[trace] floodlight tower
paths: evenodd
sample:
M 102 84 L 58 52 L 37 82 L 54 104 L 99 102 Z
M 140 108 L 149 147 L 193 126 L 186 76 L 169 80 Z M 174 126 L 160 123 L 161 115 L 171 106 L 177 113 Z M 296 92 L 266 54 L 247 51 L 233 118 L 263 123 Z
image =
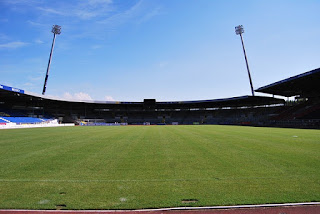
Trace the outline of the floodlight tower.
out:
M 251 77 L 248 63 L 245 49 L 243 40 L 242 35 L 243 32 L 244 34 L 244 30 L 242 25 L 238 25 L 240 26 L 236 26 L 235 29 L 236 35 L 240 35 L 241 40 L 244 54 L 245 59 L 246 63 L 246 65 L 248 73 L 250 84 L 251 88 L 252 96 L 255 96 L 254 93 L 252 81 Z
M 48 78 L 49 72 L 52 56 L 54 46 L 55 42 L 56 35 L 59 35 L 61 32 L 61 26 L 57 25 L 53 25 L 51 33 L 52 32 L 54 34 L 53 39 L 51 50 L 48 63 L 46 74 L 45 81 L 44 83 L 42 95 L 44 95 L 46 90 L 46 86 Z

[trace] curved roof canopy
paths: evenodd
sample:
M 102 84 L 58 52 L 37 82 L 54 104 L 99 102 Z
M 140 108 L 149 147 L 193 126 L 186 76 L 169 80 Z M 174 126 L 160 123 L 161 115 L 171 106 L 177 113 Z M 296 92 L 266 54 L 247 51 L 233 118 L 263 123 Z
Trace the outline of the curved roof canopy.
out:
M 320 96 L 320 68 L 310 71 L 291 77 L 274 83 L 261 87 L 254 91 L 259 92 L 261 92 L 275 95 L 279 95 L 287 97 L 295 96 L 306 97 L 316 97 Z
M 69 108 L 70 105 L 79 107 L 80 108 L 84 105 L 88 107 L 90 106 L 94 108 L 110 108 L 114 109 L 121 108 L 129 109 L 142 108 L 169 109 L 173 109 L 178 108 L 182 109 L 201 108 L 211 108 L 234 107 L 242 107 L 257 106 L 279 104 L 283 104 L 285 100 L 270 97 L 256 96 L 244 96 L 221 99 L 198 100 L 192 101 L 176 101 L 158 102 L 154 99 L 150 100 L 145 100 L 142 102 L 128 102 L 106 101 L 92 101 L 94 100 L 87 101 L 65 100 L 60 99 L 56 98 L 52 98 L 47 96 L 36 95 L 29 92 L 25 92 L 24 90 L 14 88 L 2 85 L 0 85 L 0 104 L 24 106 L 37 105 L 42 106 L 46 106 L 46 108 Z

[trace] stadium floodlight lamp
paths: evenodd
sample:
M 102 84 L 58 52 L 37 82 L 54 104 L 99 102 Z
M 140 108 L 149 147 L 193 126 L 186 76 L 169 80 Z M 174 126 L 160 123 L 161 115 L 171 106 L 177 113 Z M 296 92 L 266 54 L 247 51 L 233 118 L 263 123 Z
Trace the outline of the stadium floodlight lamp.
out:
M 49 74 L 50 67 L 52 56 L 54 46 L 55 42 L 56 35 L 62 34 L 61 33 L 61 26 L 57 25 L 53 25 L 51 32 L 54 34 L 51 48 L 49 59 L 48 63 L 47 70 L 46 74 L 43 88 L 42 95 L 45 95 L 47 82 Z
M 60 35 L 58 34 L 61 34 L 61 26 L 57 25 L 53 25 L 52 29 L 52 33 Z
M 243 25 L 238 25 L 240 26 L 236 26 L 235 29 L 236 35 L 238 35 L 244 33 L 244 30 Z
M 235 31 L 236 35 L 240 35 L 242 46 L 243 47 L 243 51 L 245 59 L 247 70 L 250 84 L 251 92 L 252 92 L 252 96 L 256 96 L 254 94 L 254 92 L 251 76 L 249 67 L 245 49 L 243 40 L 242 35 L 244 32 L 244 30 L 243 25 L 239 25 L 235 27 Z

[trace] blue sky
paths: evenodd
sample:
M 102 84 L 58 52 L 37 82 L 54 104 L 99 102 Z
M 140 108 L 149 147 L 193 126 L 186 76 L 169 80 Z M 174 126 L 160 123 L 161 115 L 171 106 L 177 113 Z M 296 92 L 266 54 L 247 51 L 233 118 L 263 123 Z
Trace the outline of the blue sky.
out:
M 62 34 L 57 36 L 46 94 L 62 98 L 128 101 L 141 101 L 145 98 L 154 98 L 161 101 L 194 100 L 224 98 L 251 94 L 240 38 L 234 32 L 234 27 L 241 24 L 245 27 L 244 40 L 255 89 L 270 83 L 320 67 L 320 53 L 319 0 L 250 0 L 126 0 L 0 0 L 0 84 L 11 86 L 41 94 L 53 36 L 51 32 L 52 25 L 57 24 L 62 26 Z

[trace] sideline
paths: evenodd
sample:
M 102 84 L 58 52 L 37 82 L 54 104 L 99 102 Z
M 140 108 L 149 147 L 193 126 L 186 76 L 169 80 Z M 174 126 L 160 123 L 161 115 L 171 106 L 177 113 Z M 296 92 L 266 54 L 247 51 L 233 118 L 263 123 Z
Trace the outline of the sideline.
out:
M 144 209 L 134 210 L 137 211 L 161 211 L 180 210 L 198 210 L 217 209 L 232 209 L 249 208 L 253 208 L 272 207 L 277 207 L 292 206 L 296 206 L 315 205 L 320 205 L 320 202 L 302 202 L 300 203 L 292 203 L 274 204 L 267 204 L 249 205 L 241 205 L 223 206 L 215 206 L 197 207 L 179 207 L 169 208 L 151 209 Z
M 205 212 L 216 210 L 227 210 L 240 211 L 237 209 L 266 208 L 271 208 L 284 207 L 288 208 L 292 207 L 293 209 L 298 208 L 302 206 L 309 206 L 316 205 L 315 209 L 318 211 L 320 210 L 320 202 L 302 202 L 300 203 L 294 203 L 272 204 L 267 204 L 249 205 L 245 205 L 223 206 L 217 206 L 195 207 L 177 207 L 169 208 L 149 209 L 127 210 L 37 210 L 15 209 L 0 209 L 1 214 L 24 213 L 80 213 L 128 213 L 132 212 L 133 213 L 150 212 L 173 211 L 187 211 L 191 213 L 190 211 L 207 211 Z

